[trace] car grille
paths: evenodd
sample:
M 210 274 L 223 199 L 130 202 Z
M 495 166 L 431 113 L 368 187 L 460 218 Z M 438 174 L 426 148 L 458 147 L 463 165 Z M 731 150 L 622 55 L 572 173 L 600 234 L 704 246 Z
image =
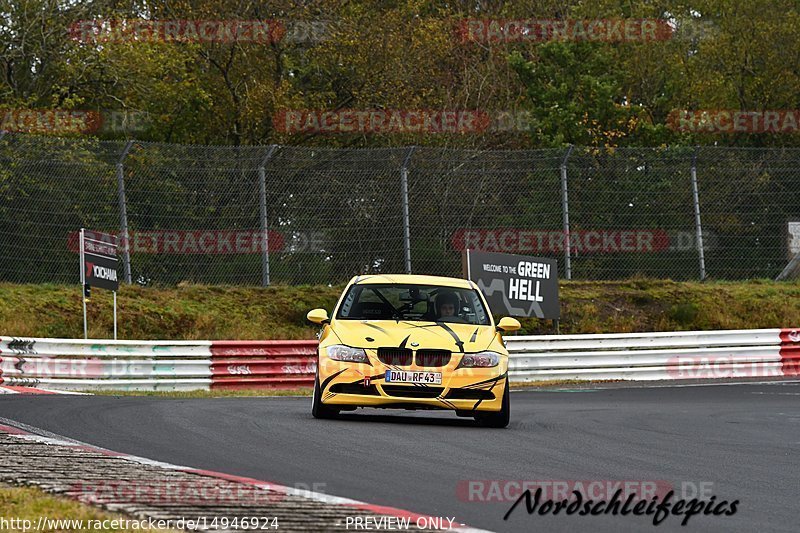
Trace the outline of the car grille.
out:
M 447 399 L 480 400 L 491 400 L 495 399 L 495 395 L 491 391 L 476 389 L 450 389 L 446 397 Z
M 400 348 L 379 348 L 377 351 L 378 358 L 383 364 L 397 366 L 410 366 L 412 362 L 412 352 L 410 349 Z
M 416 364 L 421 367 L 441 367 L 445 366 L 449 363 L 451 356 L 451 352 L 446 350 L 418 350 L 416 353 Z
M 405 386 L 383 384 L 382 388 L 385 393 L 390 396 L 413 398 L 435 398 L 439 396 L 444 389 L 441 387 L 427 387 Z

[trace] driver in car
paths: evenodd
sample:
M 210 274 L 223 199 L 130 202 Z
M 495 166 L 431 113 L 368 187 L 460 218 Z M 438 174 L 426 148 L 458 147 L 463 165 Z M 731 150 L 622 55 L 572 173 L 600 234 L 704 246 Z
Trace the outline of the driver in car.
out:
M 456 312 L 459 302 L 458 296 L 454 293 L 450 291 L 446 291 L 439 294 L 436 299 L 436 306 L 438 319 L 452 318 L 456 317 Z

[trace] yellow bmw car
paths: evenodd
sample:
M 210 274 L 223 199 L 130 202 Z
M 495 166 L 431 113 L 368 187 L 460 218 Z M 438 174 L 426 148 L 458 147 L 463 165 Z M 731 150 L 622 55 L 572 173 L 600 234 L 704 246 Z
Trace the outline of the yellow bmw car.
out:
M 487 303 L 475 283 L 462 279 L 412 275 L 371 275 L 354 277 L 346 287 L 330 317 L 325 309 L 314 309 L 306 315 L 310 321 L 321 325 L 318 365 L 312 403 L 312 415 L 317 418 L 334 418 L 343 410 L 353 410 L 358 407 L 454 410 L 458 416 L 474 417 L 481 424 L 490 427 L 507 427 L 510 415 L 508 372 L 508 354 L 500 333 L 519 329 L 519 322 L 508 316 L 495 325 Z

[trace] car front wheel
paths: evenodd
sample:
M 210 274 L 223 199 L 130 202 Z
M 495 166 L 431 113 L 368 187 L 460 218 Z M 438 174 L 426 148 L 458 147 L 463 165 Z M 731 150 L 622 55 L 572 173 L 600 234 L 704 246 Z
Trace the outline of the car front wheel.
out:
M 504 428 L 508 426 L 510 421 L 510 390 L 508 378 L 506 378 L 505 389 L 502 400 L 502 409 L 498 412 L 476 413 L 475 420 L 481 425 L 485 427 L 498 428 Z
M 339 409 L 329 406 L 324 405 L 321 400 L 321 393 L 318 374 L 316 374 L 312 398 L 312 417 L 319 419 L 331 419 L 336 418 L 339 413 Z

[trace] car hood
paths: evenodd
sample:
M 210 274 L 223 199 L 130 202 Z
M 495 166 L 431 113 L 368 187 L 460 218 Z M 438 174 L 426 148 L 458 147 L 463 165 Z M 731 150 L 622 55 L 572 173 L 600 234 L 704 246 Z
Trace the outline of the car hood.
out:
M 477 352 L 491 348 L 496 341 L 501 346 L 494 346 L 493 349 L 503 348 L 499 336 L 493 327 L 454 323 L 415 321 L 373 320 L 336 320 L 332 327 L 333 331 L 341 343 L 349 346 L 363 348 L 396 347 L 402 346 L 412 349 L 444 349 L 456 352 Z

